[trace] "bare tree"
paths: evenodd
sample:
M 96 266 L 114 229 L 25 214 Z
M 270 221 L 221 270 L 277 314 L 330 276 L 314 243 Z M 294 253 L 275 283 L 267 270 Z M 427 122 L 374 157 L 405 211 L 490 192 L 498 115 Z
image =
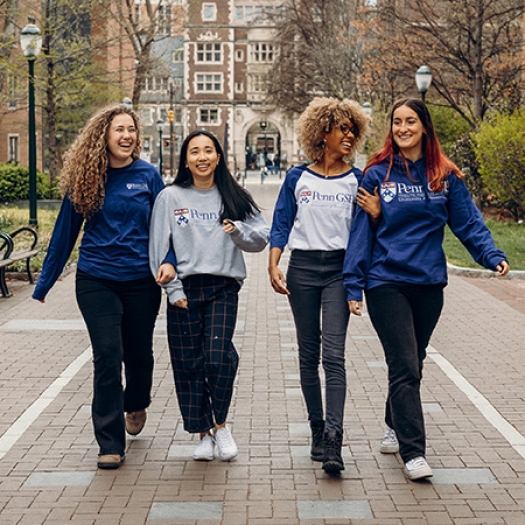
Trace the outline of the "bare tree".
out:
M 320 95 L 340 98 L 357 96 L 357 75 L 361 66 L 360 50 L 362 43 L 361 36 L 355 23 L 357 19 L 357 2 L 353 0 L 285 0 L 275 22 L 276 29 L 277 57 L 267 76 L 268 82 L 268 101 L 281 108 L 283 112 L 289 115 L 303 110 L 313 96 Z
M 134 61 L 132 102 L 135 107 L 139 104 L 142 87 L 147 76 L 158 67 L 158 63 L 151 53 L 154 43 L 170 35 L 175 22 L 173 17 L 174 11 L 174 0 L 143 0 L 139 3 L 134 0 L 121 0 L 114 3 L 110 11 L 113 18 L 124 32 L 126 39 L 130 45 L 132 50 Z
M 492 106 L 501 104 L 501 100 L 513 108 L 521 103 L 521 81 L 525 66 L 523 59 L 523 30 L 524 2 L 515 0 L 385 0 L 377 10 L 368 15 L 368 33 L 375 37 L 366 41 L 368 59 L 364 64 L 367 80 L 372 89 L 380 89 L 382 83 L 387 85 L 392 81 L 402 88 L 410 83 L 414 90 L 414 72 L 423 64 L 429 66 L 433 75 L 432 85 L 442 101 L 454 109 L 474 128 Z M 388 90 L 382 94 L 388 98 Z

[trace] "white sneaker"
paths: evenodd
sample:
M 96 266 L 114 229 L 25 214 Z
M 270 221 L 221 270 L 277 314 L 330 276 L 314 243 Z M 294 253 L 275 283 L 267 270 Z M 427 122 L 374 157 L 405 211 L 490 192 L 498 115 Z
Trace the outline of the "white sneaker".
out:
M 200 441 L 195 450 L 193 455 L 193 459 L 197 461 L 212 461 L 215 457 L 215 443 L 213 438 L 210 434 L 206 434 Z
M 217 456 L 223 461 L 230 461 L 236 457 L 238 453 L 238 449 L 229 429 L 225 426 L 220 428 L 216 430 L 214 435 L 217 448 Z
M 399 452 L 399 443 L 397 438 L 396 433 L 392 428 L 387 427 L 385 434 L 383 438 L 380 443 L 379 452 L 385 454 L 394 454 Z
M 430 477 L 434 476 L 432 470 L 429 466 L 425 458 L 420 456 L 408 461 L 405 465 L 404 472 L 406 476 L 409 480 L 416 480 Z

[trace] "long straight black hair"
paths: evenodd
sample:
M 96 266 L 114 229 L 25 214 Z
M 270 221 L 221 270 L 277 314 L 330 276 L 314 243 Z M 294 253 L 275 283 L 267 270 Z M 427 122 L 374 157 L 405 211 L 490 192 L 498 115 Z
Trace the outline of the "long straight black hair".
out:
M 252 216 L 260 209 L 251 196 L 244 188 L 239 185 L 229 171 L 226 165 L 223 150 L 217 138 L 211 133 L 206 130 L 195 130 L 188 135 L 183 142 L 181 148 L 178 172 L 173 184 L 185 187 L 190 187 L 193 183 L 193 176 L 186 164 L 188 147 L 190 141 L 197 136 L 203 135 L 211 139 L 213 143 L 219 158 L 218 164 L 215 170 L 214 177 L 215 184 L 219 192 L 223 205 L 219 219 L 219 223 L 226 219 L 234 221 L 243 221 Z

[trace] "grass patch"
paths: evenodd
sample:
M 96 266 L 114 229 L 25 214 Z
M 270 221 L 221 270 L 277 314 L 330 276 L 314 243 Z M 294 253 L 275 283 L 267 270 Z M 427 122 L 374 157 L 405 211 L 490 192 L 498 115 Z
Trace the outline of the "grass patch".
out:
M 39 250 L 39 254 L 31 259 L 31 267 L 33 272 L 40 272 L 48 247 L 59 210 L 38 209 L 38 226 L 37 230 L 39 240 L 37 246 Z M 9 233 L 23 226 L 28 226 L 29 220 L 29 210 L 12 206 L 0 207 L 0 230 Z M 66 265 L 66 267 L 75 262 L 78 258 L 78 247 L 81 237 L 82 231 Z M 11 265 L 9 271 L 25 271 L 25 261 Z
M 520 224 L 513 222 L 498 221 L 491 219 L 486 219 L 486 223 L 491 232 L 497 247 L 506 253 L 509 262 L 512 270 L 525 270 L 525 223 Z M 460 242 L 452 233 L 447 226 L 443 246 L 448 260 L 451 264 L 462 267 L 473 268 L 480 268 Z

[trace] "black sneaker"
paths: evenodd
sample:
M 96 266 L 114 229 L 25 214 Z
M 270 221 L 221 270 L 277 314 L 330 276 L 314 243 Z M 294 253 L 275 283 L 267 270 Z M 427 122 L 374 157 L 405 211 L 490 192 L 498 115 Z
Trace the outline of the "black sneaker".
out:
M 310 421 L 310 425 L 312 434 L 312 441 L 310 454 L 310 458 L 314 461 L 323 461 L 324 455 L 324 421 Z
M 342 434 L 335 431 L 330 431 L 325 433 L 324 438 L 324 445 L 325 449 L 324 453 L 322 469 L 328 473 L 337 473 L 345 469 L 341 454 L 342 444 Z

